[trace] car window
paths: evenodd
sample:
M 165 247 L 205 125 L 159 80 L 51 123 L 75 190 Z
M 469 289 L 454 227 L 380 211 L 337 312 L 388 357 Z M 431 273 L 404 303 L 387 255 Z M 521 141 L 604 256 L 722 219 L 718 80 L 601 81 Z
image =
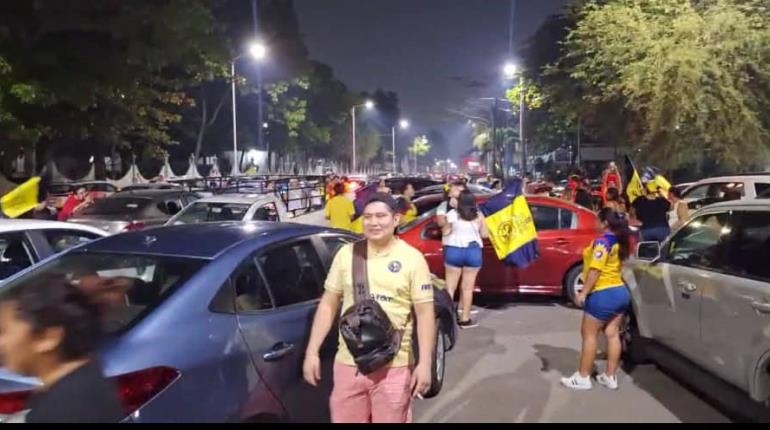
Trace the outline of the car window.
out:
M 329 251 L 329 255 L 333 258 L 341 247 L 354 241 L 352 238 L 340 236 L 327 236 L 322 239 L 326 245 Z
M 726 267 L 728 272 L 744 277 L 770 282 L 770 212 L 740 212 L 733 215 L 734 220 L 733 227 L 734 232 L 730 242 L 729 250 L 726 254 Z
M 92 233 L 73 230 L 41 230 L 44 236 L 54 252 L 57 253 L 64 251 L 68 249 L 94 240 L 100 237 L 99 235 Z
M 417 208 L 418 215 L 422 215 L 435 209 L 445 200 L 441 199 L 420 199 L 413 202 Z
M 770 184 L 766 183 L 755 183 L 755 187 L 756 195 L 760 198 L 770 198 Z
M 61 256 L 33 269 L 3 288 L 34 288 L 39 280 L 50 277 L 67 279 L 74 284 L 86 288 L 108 288 L 115 293 L 108 298 L 109 304 L 105 317 L 105 328 L 108 333 L 115 333 L 133 324 L 158 307 L 171 294 L 195 274 L 207 262 L 203 259 L 112 253 L 73 252 Z
M 273 202 L 264 204 L 257 209 L 253 215 L 252 220 L 257 221 L 267 221 L 276 222 L 280 221 L 279 217 L 278 210 L 275 203 L 271 203 Z
M 165 214 L 173 216 L 181 211 L 183 207 L 182 201 L 178 198 L 174 198 L 172 199 L 168 199 L 157 203 L 157 208 Z
M 146 198 L 116 197 L 111 197 L 102 199 L 96 200 L 93 205 L 83 210 L 82 215 L 123 215 L 136 214 L 151 204 L 153 200 Z
M 668 247 L 667 260 L 672 264 L 720 271 L 724 269 L 723 256 L 726 242 L 731 232 L 728 222 L 730 217 L 725 213 L 703 215 L 694 219 L 678 232 L 672 239 Z
M 559 219 L 559 229 L 573 229 L 577 227 L 577 214 L 571 210 L 560 208 Z
M 242 265 L 233 278 L 233 284 L 235 288 L 235 304 L 237 312 L 257 311 L 271 309 L 273 306 L 268 292 L 261 275 L 252 257 Z
M 189 224 L 205 222 L 234 221 L 239 221 L 243 220 L 250 207 L 250 204 L 225 203 L 205 202 L 200 202 L 191 203 L 175 220 L 175 224 Z
M 259 257 L 259 262 L 266 279 L 276 307 L 286 306 L 307 301 L 318 299 L 322 293 L 323 275 L 323 268 L 315 249 L 310 241 L 302 241 L 289 245 L 281 246 L 266 252 Z
M 28 246 L 25 242 L 23 234 L 19 233 L 7 233 L 5 234 L 0 234 L 0 280 L 5 279 L 17 273 L 33 264 L 33 257 Z
M 552 230 L 558 230 L 560 226 L 559 215 L 559 208 L 549 206 L 537 205 L 531 205 L 530 207 L 534 221 L 535 226 L 537 231 Z

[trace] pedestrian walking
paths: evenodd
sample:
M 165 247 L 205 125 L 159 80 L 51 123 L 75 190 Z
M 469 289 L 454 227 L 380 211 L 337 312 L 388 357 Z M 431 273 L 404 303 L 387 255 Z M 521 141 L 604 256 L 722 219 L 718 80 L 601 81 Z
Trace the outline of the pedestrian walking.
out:
M 332 227 L 351 231 L 353 230 L 352 221 L 355 214 L 355 208 L 353 202 L 346 196 L 344 183 L 339 182 L 334 185 L 334 196 L 326 203 L 325 212 L 326 219 L 329 220 Z
M 477 325 L 470 316 L 476 279 L 482 264 L 483 239 L 489 236 L 484 216 L 478 209 L 474 196 L 469 190 L 465 189 L 460 194 L 456 201 L 451 203 L 452 208 L 446 215 L 447 222 L 442 229 L 442 234 L 445 239 L 444 250 L 446 281 L 447 290 L 452 298 L 460 283 L 460 314 L 458 324 L 461 328 L 469 328 Z
M 668 220 L 670 228 L 672 231 L 681 227 L 689 217 L 689 208 L 687 202 L 682 199 L 682 191 L 677 188 L 672 188 L 669 192 L 669 197 L 671 204 L 671 208 L 668 214 Z
M 576 296 L 576 304 L 585 308 L 581 326 L 582 346 L 578 371 L 569 377 L 562 378 L 561 383 L 566 387 L 577 390 L 587 390 L 592 388 L 591 375 L 597 350 L 597 340 L 599 333 L 603 331 L 607 339 L 607 366 L 605 372 L 596 377 L 597 382 L 613 390 L 618 388 L 617 375 L 621 352 L 621 344 L 619 330 L 623 317 L 630 304 L 630 293 L 622 278 L 621 272 L 622 264 L 629 256 L 630 249 L 628 220 L 625 215 L 606 207 L 599 212 L 599 220 L 604 233 L 583 251 L 583 269 L 584 289 Z
M 34 393 L 24 408 L 29 410 L 24 422 L 35 423 L 56 423 L 67 422 L 76 423 L 119 422 L 125 417 L 118 395 L 118 387 L 104 377 L 96 352 L 102 337 L 102 316 L 105 304 L 112 291 L 98 289 L 87 292 L 64 279 L 38 279 L 35 284 L 13 286 L 0 300 L 0 351 L 4 365 L 9 371 L 36 378 L 42 382 L 42 387 Z
M 342 308 L 341 322 L 346 319 L 349 310 L 355 310 L 363 294 L 376 304 L 369 307 L 372 312 L 383 311 L 393 329 L 402 334 L 391 360 L 373 370 L 365 366 L 368 354 L 353 355 L 343 333 L 347 333 L 341 323 L 339 346 L 333 372 L 333 389 L 330 401 L 331 418 L 334 423 L 404 423 L 412 421 L 412 399 L 430 389 L 432 358 L 436 331 L 433 298 L 433 290 L 428 265 L 422 253 L 394 236 L 394 230 L 400 220 L 396 202 L 389 194 L 375 193 L 367 202 L 362 213 L 365 241 L 343 246 L 335 256 L 325 283 L 325 290 L 315 315 L 303 365 L 304 380 L 317 387 L 322 377 L 319 350 Z M 416 365 L 412 343 L 413 324 L 415 324 L 419 349 L 419 359 Z M 367 315 L 355 314 L 359 321 L 370 321 Z M 380 352 L 385 346 L 376 345 L 374 351 Z M 358 278 L 354 292 L 354 278 Z
M 643 241 L 650 241 L 663 242 L 670 233 L 670 229 L 667 217 L 672 204 L 661 193 L 655 182 L 649 182 L 645 187 L 646 195 L 642 197 L 638 197 L 633 201 L 632 208 L 632 212 L 636 219 L 642 223 L 640 234 Z

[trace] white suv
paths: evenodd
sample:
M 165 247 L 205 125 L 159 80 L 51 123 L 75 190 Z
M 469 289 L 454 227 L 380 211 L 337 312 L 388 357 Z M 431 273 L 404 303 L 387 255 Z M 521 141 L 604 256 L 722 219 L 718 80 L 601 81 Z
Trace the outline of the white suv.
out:
M 686 189 L 683 194 L 683 199 L 687 202 L 690 209 L 698 209 L 704 206 L 720 202 L 734 200 L 751 200 L 768 195 L 770 192 L 770 172 L 766 173 L 727 176 L 704 179 L 695 183 Z

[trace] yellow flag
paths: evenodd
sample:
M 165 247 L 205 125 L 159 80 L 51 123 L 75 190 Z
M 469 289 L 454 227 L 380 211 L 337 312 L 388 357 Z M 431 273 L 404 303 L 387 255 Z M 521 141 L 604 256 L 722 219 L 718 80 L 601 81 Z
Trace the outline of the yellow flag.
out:
M 502 192 L 494 196 L 482 205 L 481 209 L 486 215 L 486 223 L 489 230 L 490 240 L 496 252 L 498 258 L 507 264 L 519 267 L 525 267 L 538 257 L 537 234 L 532 215 L 525 196 L 521 192 L 521 181 L 514 181 Z
M 626 156 L 626 172 L 627 176 L 626 181 L 627 185 L 626 189 L 626 193 L 628 197 L 628 203 L 632 204 L 637 198 L 645 195 L 645 189 L 639 174 L 629 156 Z
M 10 218 L 16 218 L 34 208 L 38 203 L 39 186 L 41 179 L 40 177 L 33 177 L 17 187 L 5 195 L 0 200 L 0 208 L 5 215 Z

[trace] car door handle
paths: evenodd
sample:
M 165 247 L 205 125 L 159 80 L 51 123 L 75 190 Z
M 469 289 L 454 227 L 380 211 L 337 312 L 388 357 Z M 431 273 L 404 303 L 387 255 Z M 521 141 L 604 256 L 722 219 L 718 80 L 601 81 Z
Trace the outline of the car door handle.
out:
M 696 291 L 698 287 L 694 284 L 686 281 L 681 281 L 677 283 L 680 288 L 681 288 L 683 293 L 692 293 Z
M 563 238 L 560 238 L 556 239 L 556 244 L 559 245 L 567 245 L 570 243 L 569 240 Z
M 752 307 L 756 310 L 761 313 L 770 313 L 770 303 L 757 301 L 753 301 L 755 302 L 752 302 Z
M 275 344 L 272 348 L 263 354 L 264 361 L 275 361 L 279 360 L 292 352 L 295 348 L 294 344 L 284 342 L 280 342 Z

